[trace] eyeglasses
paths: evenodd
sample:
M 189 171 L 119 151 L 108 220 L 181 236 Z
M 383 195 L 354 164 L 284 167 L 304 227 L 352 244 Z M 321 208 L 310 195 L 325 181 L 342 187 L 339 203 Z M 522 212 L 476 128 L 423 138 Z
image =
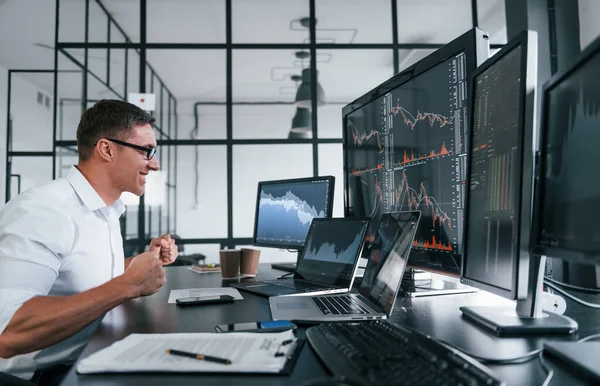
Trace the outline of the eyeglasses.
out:
M 155 148 L 146 147 L 119 140 L 110 138 L 105 138 L 105 139 L 118 144 L 136 149 L 144 151 L 146 154 L 146 160 L 150 160 L 155 156 L 157 149 Z

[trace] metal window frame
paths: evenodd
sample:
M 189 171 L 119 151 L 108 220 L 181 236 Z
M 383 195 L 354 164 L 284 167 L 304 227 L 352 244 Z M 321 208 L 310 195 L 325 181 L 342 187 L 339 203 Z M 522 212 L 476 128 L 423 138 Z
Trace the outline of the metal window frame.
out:
M 394 74 L 399 71 L 398 49 L 437 49 L 445 44 L 419 43 L 398 43 L 398 25 L 397 0 L 390 0 L 392 31 L 392 43 L 359 43 L 355 44 L 333 43 L 316 43 L 316 27 L 314 22 L 309 27 L 310 39 L 308 43 L 232 43 L 232 0 L 225 0 L 226 43 L 148 43 L 146 36 L 146 0 L 139 0 L 140 8 L 140 43 L 134 43 L 110 14 L 100 0 L 86 0 L 85 13 L 85 31 L 84 42 L 61 42 L 59 38 L 60 0 L 56 0 L 54 78 L 54 98 L 53 151 L 44 155 L 53 157 L 53 179 L 56 175 L 56 147 L 70 148 L 76 145 L 76 141 L 57 139 L 57 87 L 58 53 L 69 56 L 67 49 L 83 49 L 85 55 L 84 62 L 80 67 L 84 73 L 82 108 L 87 105 L 87 74 L 91 73 L 88 66 L 88 49 L 106 49 L 110 59 L 110 49 L 125 49 L 125 79 L 124 94 L 127 95 L 127 84 L 128 54 L 130 49 L 136 50 L 140 56 L 140 92 L 144 92 L 146 87 L 146 66 L 153 81 L 155 76 L 161 84 L 161 121 L 162 115 L 163 87 L 168 93 L 168 120 L 171 120 L 171 102 L 173 102 L 173 127 L 175 132 L 171 134 L 171 124 L 168 125 L 167 134 L 162 130 L 163 122 L 160 123 L 160 137 L 157 141 L 159 145 L 169 145 L 169 154 L 173 146 L 174 155 L 174 170 L 177 170 L 177 146 L 217 145 L 226 146 L 227 156 L 227 238 L 217 238 L 179 239 L 179 244 L 197 244 L 218 243 L 222 248 L 251 243 L 251 238 L 233 238 L 233 145 L 312 144 L 313 175 L 318 176 L 318 144 L 341 143 L 342 139 L 318 138 L 318 110 L 316 106 L 316 88 L 312 86 L 312 139 L 233 139 L 233 124 L 232 119 L 234 102 L 232 96 L 232 53 L 234 49 L 308 49 L 311 53 L 311 67 L 314 79 L 316 75 L 316 51 L 322 49 L 389 49 L 393 50 Z M 147 49 L 223 49 L 226 53 L 226 103 L 226 140 L 197 140 L 179 139 L 177 131 L 177 100 L 156 72 L 146 61 L 146 53 Z M 89 1 L 95 1 L 107 17 L 107 43 L 89 42 Z M 171 229 L 170 215 L 170 199 L 174 201 L 174 223 L 176 228 L 177 205 L 177 173 L 168 173 L 167 223 L 166 232 L 176 232 L 175 228 Z M 145 227 L 145 201 L 142 195 L 138 209 L 138 238 L 124 241 L 129 244 L 136 242 L 140 251 L 150 242 Z M 111 25 L 114 25 L 125 38 L 125 43 L 111 42 Z M 471 0 L 473 26 L 477 26 L 477 0 Z M 316 0 L 309 0 L 309 15 L 313 21 L 316 17 Z M 107 88 L 112 90 L 110 83 L 110 63 L 107 63 L 107 82 L 102 82 Z M 493 44 L 491 48 L 501 48 L 502 44 Z M 102 81 L 98 75 L 92 74 L 97 80 Z M 171 163 L 171 153 L 166 157 Z

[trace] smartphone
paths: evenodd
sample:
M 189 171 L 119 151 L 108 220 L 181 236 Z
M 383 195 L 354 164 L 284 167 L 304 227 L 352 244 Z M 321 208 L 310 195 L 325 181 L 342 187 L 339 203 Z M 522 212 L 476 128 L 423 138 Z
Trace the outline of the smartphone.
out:
M 241 323 L 217 325 L 215 328 L 216 331 L 224 333 L 231 332 L 279 332 L 289 330 L 296 330 L 297 326 L 293 323 L 289 321 L 281 320 L 274 321 L 253 322 L 245 323 Z
M 226 303 L 233 302 L 235 298 L 229 295 L 217 295 L 213 296 L 192 297 L 184 298 L 180 298 L 176 299 L 176 304 L 180 306 L 186 306 L 199 305 L 221 303 Z

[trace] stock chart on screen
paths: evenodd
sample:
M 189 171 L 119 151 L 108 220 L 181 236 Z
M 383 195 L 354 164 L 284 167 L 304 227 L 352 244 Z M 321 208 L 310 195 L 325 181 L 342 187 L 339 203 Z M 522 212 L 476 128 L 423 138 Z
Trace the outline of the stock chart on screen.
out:
M 347 115 L 345 129 L 347 163 L 348 205 L 351 213 L 372 217 L 372 224 L 378 224 L 382 213 L 399 211 L 420 210 L 422 215 L 413 245 L 410 264 L 459 273 L 462 248 L 463 218 L 466 172 L 467 102 L 467 75 L 465 54 L 460 52 Z M 374 241 L 376 229 L 372 226 L 368 232 L 367 241 Z
M 335 225 L 335 230 L 329 224 L 323 223 L 316 224 L 318 231 L 313 232 L 306 244 L 306 248 L 304 256 L 305 259 L 316 260 L 347 264 L 353 264 L 356 259 L 357 254 L 361 244 L 364 233 L 360 231 L 365 228 L 361 222 L 342 222 Z
M 262 185 L 259 195 L 256 234 L 257 240 L 263 242 L 284 242 L 289 244 L 303 246 L 313 218 L 322 218 L 328 216 L 329 184 L 328 180 L 297 183 L 290 183 L 268 184 Z

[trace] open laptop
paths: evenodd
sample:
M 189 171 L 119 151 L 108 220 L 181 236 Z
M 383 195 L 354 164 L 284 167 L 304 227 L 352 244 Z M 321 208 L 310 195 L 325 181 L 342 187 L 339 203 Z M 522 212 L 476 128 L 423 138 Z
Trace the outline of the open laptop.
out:
M 253 280 L 230 284 L 230 286 L 246 291 L 266 296 L 320 294 L 347 292 L 352 286 L 358 265 L 358 260 L 361 254 L 369 221 L 367 218 L 314 218 L 308 232 L 304 247 L 299 255 L 297 268 L 292 278 L 260 281 Z
M 335 295 L 301 297 L 270 297 L 269 302 L 273 320 L 287 320 L 311 322 L 345 321 L 373 319 L 385 319 L 390 315 L 401 284 L 407 262 L 421 215 L 419 210 L 409 212 L 386 213 L 382 215 L 380 223 L 361 285 L 357 293 L 350 293 Z

